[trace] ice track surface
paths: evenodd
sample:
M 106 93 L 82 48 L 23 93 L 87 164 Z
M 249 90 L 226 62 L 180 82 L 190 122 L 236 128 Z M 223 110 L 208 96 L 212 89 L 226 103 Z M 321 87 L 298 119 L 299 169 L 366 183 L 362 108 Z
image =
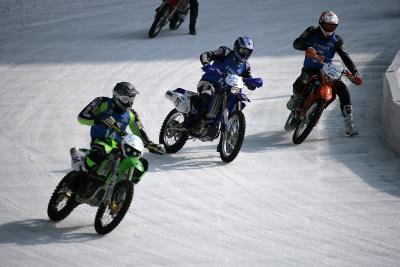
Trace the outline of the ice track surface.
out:
M 49 1 L 39 0 L 39 6 L 25 6 L 22 17 L 7 17 L 3 9 L 0 39 L 0 257 L 0 266 L 297 266 L 400 266 L 400 160 L 382 141 L 379 117 L 383 73 L 400 46 L 400 2 L 396 0 L 314 1 L 267 1 L 205 0 L 200 2 L 197 37 L 188 35 L 188 21 L 177 31 L 164 30 L 154 39 L 147 39 L 147 32 L 152 22 L 155 8 L 161 1 L 104 1 L 90 8 L 59 0 L 61 7 L 51 14 L 45 11 Z M 173 106 L 163 97 L 166 90 L 181 87 L 194 90 L 201 75 L 199 54 L 222 45 L 232 46 L 234 39 L 243 34 L 252 36 L 256 47 L 250 61 L 254 75 L 264 78 L 264 87 L 248 94 L 252 101 L 244 111 L 247 121 L 247 131 L 243 147 L 235 161 L 229 164 L 222 163 L 216 151 L 217 143 L 188 142 L 182 151 L 174 155 L 159 156 L 146 154 L 151 164 L 150 171 L 135 189 L 135 199 L 127 215 L 115 231 L 104 237 L 98 236 L 92 228 L 96 209 L 81 205 L 65 220 L 56 224 L 49 221 L 46 214 L 47 203 L 56 184 L 69 170 L 69 148 L 73 146 L 86 147 L 89 143 L 89 127 L 79 125 L 76 118 L 80 110 L 92 99 L 101 95 L 110 96 L 112 88 L 117 81 L 132 81 L 141 94 L 135 100 L 134 108 L 140 113 L 149 136 L 156 142 L 162 121 Z M 292 145 L 290 136 L 282 130 L 288 112 L 285 107 L 293 82 L 299 74 L 303 58 L 302 52 L 293 50 L 292 42 L 308 25 L 315 25 L 322 10 L 334 10 L 342 20 L 336 33 L 343 36 L 346 46 L 364 78 L 364 86 L 356 87 L 347 82 L 351 92 L 359 136 L 352 138 L 345 137 L 343 122 L 337 102 L 325 111 L 318 126 L 302 145 Z

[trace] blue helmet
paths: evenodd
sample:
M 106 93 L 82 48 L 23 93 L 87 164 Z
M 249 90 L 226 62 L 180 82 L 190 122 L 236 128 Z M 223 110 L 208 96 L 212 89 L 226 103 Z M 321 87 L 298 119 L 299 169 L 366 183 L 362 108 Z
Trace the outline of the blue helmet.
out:
M 237 60 L 242 63 L 246 62 L 250 56 L 254 48 L 254 46 L 253 42 L 251 38 L 246 36 L 242 36 L 244 37 L 240 37 L 235 41 L 234 46 L 234 55 Z

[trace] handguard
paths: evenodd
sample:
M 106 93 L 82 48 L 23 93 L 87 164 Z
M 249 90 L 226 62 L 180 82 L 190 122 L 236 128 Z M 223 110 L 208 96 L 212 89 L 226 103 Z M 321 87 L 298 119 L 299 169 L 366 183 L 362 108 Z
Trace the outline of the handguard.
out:
M 246 78 L 243 80 L 246 85 L 251 85 L 249 86 L 254 87 L 259 88 L 263 86 L 263 80 L 260 78 Z

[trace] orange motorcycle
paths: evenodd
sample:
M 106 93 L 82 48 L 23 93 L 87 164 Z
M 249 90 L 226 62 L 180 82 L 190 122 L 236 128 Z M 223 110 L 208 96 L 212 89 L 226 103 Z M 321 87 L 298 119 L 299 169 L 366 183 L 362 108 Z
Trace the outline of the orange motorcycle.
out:
M 306 56 L 317 60 L 323 64 L 320 74 L 310 77 L 305 86 L 303 92 L 303 98 L 294 110 L 289 115 L 285 125 L 285 130 L 290 131 L 294 130 L 292 140 L 294 144 L 300 144 L 305 140 L 319 120 L 325 108 L 336 99 L 335 84 L 340 80 L 343 75 L 345 76 L 354 83 L 354 77 L 349 70 L 347 70 L 342 62 L 337 60 L 326 62 L 324 57 L 316 53 L 315 50 L 311 50 L 311 54 L 309 50 L 306 52 Z

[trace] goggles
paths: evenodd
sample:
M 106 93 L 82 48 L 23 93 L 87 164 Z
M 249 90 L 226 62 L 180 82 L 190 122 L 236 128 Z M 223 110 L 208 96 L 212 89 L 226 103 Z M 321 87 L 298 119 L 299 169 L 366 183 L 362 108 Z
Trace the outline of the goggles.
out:
M 124 104 L 129 104 L 133 103 L 134 99 L 135 99 L 135 95 L 131 96 L 122 95 L 118 95 L 117 97 L 121 103 L 122 102 Z
M 338 25 L 337 24 L 333 24 L 323 23 L 322 22 L 321 27 L 325 32 L 329 33 L 333 33 L 336 29 Z
M 240 47 L 238 49 L 238 53 L 240 56 L 248 58 L 252 53 L 253 50 L 251 49 Z

